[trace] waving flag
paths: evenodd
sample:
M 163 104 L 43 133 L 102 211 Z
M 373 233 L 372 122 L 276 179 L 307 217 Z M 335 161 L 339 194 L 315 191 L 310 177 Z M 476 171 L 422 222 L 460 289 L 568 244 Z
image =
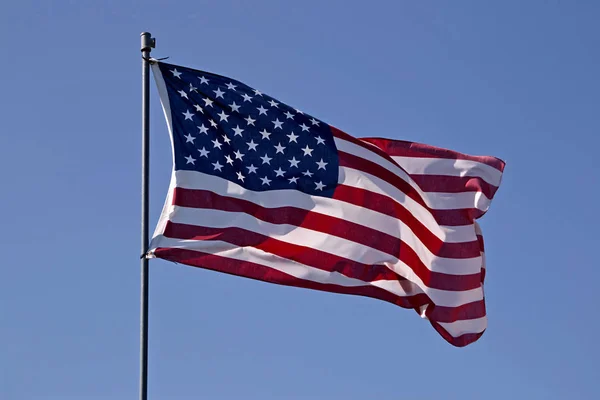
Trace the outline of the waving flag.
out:
M 504 163 L 497 158 L 472 156 L 412 142 L 374 138 L 357 139 L 318 119 L 231 78 L 156 61 L 152 66 L 172 141 L 174 167 L 167 198 L 147 256 L 279 284 L 371 297 L 416 310 L 452 345 L 463 346 L 478 340 L 487 326 L 483 287 L 485 269 L 482 234 L 475 220 L 486 212 L 500 184 Z

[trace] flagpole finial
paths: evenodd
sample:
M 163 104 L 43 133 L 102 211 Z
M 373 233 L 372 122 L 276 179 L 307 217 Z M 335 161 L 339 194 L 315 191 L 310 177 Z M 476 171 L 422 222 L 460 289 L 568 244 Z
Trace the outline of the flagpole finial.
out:
M 148 32 L 142 32 L 141 35 L 141 51 L 149 51 L 156 46 L 156 42 L 155 38 L 152 38 L 151 34 Z

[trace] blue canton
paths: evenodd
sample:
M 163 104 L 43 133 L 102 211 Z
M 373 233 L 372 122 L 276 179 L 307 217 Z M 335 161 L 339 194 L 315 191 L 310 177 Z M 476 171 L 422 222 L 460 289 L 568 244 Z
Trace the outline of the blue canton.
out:
M 210 73 L 159 62 L 169 101 L 173 131 L 173 141 L 176 170 L 192 170 L 224 178 L 250 190 L 259 191 L 289 189 L 298 190 L 311 195 L 332 196 L 338 181 L 338 154 L 330 128 L 327 124 L 283 103 L 236 80 Z

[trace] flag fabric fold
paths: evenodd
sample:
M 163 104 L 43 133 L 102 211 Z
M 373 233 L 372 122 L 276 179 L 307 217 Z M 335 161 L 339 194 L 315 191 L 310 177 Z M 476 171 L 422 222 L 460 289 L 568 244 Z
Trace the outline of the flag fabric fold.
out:
M 475 341 L 483 334 L 487 324 L 483 287 L 485 272 L 483 237 L 476 220 L 486 213 L 501 182 L 505 162 L 494 157 L 472 156 L 423 144 L 374 137 L 359 139 L 234 79 L 177 65 L 154 61 L 152 68 L 172 141 L 173 171 L 167 197 L 150 246 L 149 256 L 272 283 L 375 298 L 414 310 L 431 324 L 442 337 L 454 346 L 465 346 Z

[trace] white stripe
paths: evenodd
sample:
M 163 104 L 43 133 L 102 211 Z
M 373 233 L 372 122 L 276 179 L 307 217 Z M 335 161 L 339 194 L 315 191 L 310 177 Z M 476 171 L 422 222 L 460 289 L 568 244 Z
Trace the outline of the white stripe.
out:
M 430 158 L 394 156 L 392 158 L 411 175 L 432 175 L 455 176 L 461 177 L 465 176 L 474 177 L 478 177 L 490 184 L 497 187 L 501 184 L 502 172 L 495 168 L 480 162 L 460 159 Z
M 476 208 L 482 211 L 488 211 L 491 201 L 491 200 L 486 197 L 484 193 L 480 191 L 474 192 L 447 193 L 435 192 L 427 192 L 426 196 L 428 205 L 432 208 L 439 210 L 453 210 L 469 208 Z
M 313 196 L 294 190 L 261 191 L 257 192 L 246 189 L 235 183 L 216 176 L 194 171 L 176 170 L 175 175 L 178 187 L 189 189 L 211 191 L 220 195 L 246 200 L 267 208 L 273 208 L 289 206 L 321 213 L 370 227 L 397 237 L 403 238 L 413 234 L 409 227 L 396 218 L 359 206 L 329 198 L 318 196 Z M 440 226 L 431 218 L 429 225 L 420 220 L 430 232 L 444 242 L 449 243 L 456 243 L 469 242 L 477 240 L 473 225 L 457 226 Z
M 476 235 L 480 235 L 481 236 L 483 235 L 482 230 L 479 223 L 475 221 L 474 224 L 475 231 Z
M 340 151 L 371 161 L 388 170 L 406 182 L 418 193 L 421 198 L 425 198 L 426 194 L 422 190 L 413 180 L 406 171 L 376 153 L 354 143 L 338 138 L 334 137 L 336 147 Z M 367 142 L 368 146 L 372 146 L 377 149 L 379 148 Z
M 154 63 L 150 65 L 155 78 L 155 81 L 166 120 L 169 133 L 169 138 L 171 142 L 172 161 L 175 166 L 175 149 L 173 139 L 173 129 L 170 102 L 165 82 L 161 71 L 157 63 Z M 173 189 L 176 184 L 175 172 L 173 170 L 171 177 L 169 188 L 158 223 L 157 223 L 153 237 L 163 233 L 171 211 L 172 209 L 172 201 Z
M 400 262 L 396 257 L 371 247 L 343 238 L 298 226 L 287 224 L 275 224 L 258 219 L 252 215 L 241 212 L 233 212 L 210 209 L 203 209 L 174 206 L 170 220 L 176 223 L 219 228 L 238 227 L 244 229 L 283 241 L 287 243 L 305 246 L 359 262 L 372 265 L 377 264 L 393 265 Z M 481 264 L 481 258 L 477 257 L 465 259 L 443 258 L 429 255 L 429 257 L 422 260 L 424 264 L 431 266 L 432 271 L 456 275 L 466 275 L 480 272 Z
M 325 252 L 357 262 L 369 265 L 384 265 L 404 277 L 418 285 L 432 300 L 436 304 L 447 306 L 456 306 L 480 300 L 484 297 L 481 287 L 475 289 L 457 292 L 430 288 L 404 263 L 395 257 L 367 246 L 334 236 L 296 226 L 285 224 L 273 224 L 257 219 L 247 213 L 234 213 L 217 210 L 188 208 L 175 206 L 170 219 L 175 223 L 194 225 L 197 220 L 197 225 L 214 228 L 220 228 L 237 227 L 276 239 L 286 243 L 303 246 Z M 479 258 L 464 260 L 444 259 L 444 273 L 452 267 L 462 273 L 480 273 L 481 259 Z M 436 271 L 440 271 L 441 262 L 436 260 Z
M 337 272 L 329 272 L 278 256 L 253 247 L 242 247 L 222 241 L 206 241 L 174 239 L 163 236 L 158 236 L 153 240 L 152 251 L 158 248 L 173 248 L 194 250 L 232 259 L 260 264 L 303 280 L 326 284 L 333 284 L 346 287 L 377 286 L 397 296 L 404 297 L 416 295 L 423 292 L 413 283 L 408 281 L 386 280 L 367 282 L 347 276 Z
M 171 111 L 170 102 L 165 82 L 160 68 L 157 63 L 153 63 L 151 66 L 154 75 L 157 88 L 166 120 L 169 133 L 169 138 L 171 142 L 172 157 L 173 165 L 175 165 L 175 148 L 173 140 L 173 128 Z
M 396 257 L 371 247 L 340 237 L 294 225 L 286 224 L 275 224 L 258 219 L 251 214 L 218 210 L 174 206 L 170 220 L 177 223 L 204 226 L 216 228 L 238 227 L 292 244 L 303 245 L 355 261 L 368 264 L 395 264 L 400 262 Z M 457 275 L 466 275 L 479 273 L 481 266 L 481 256 L 464 259 L 438 257 L 428 252 L 424 254 L 417 254 L 426 267 L 435 272 Z
M 478 252 L 476 257 L 468 259 L 455 259 L 438 256 L 430 251 L 409 228 L 401 221 L 395 218 L 347 203 L 323 197 L 306 195 L 296 190 L 279 190 L 275 197 L 272 192 L 255 192 L 244 188 L 234 183 L 229 183 L 226 187 L 225 182 L 230 182 L 218 177 L 193 171 L 177 171 L 178 187 L 205 190 L 221 195 L 241 199 L 268 208 L 287 207 L 294 207 L 356 223 L 400 239 L 415 252 L 426 268 L 436 272 L 441 272 L 462 275 L 473 273 L 469 271 L 464 271 L 465 265 L 472 265 L 478 274 L 481 258 Z M 477 240 L 473 230 L 471 230 L 471 241 Z
M 217 194 L 245 200 L 269 208 L 291 206 L 357 223 L 401 239 L 407 245 L 414 251 L 427 268 L 433 271 L 459 275 L 465 275 L 479 272 L 482 260 L 479 256 L 466 259 L 457 259 L 437 256 L 426 247 L 422 243 L 406 225 L 397 219 L 356 206 L 324 197 L 312 196 L 293 190 L 278 190 L 276 195 L 271 192 L 256 192 L 245 189 L 237 184 L 218 177 L 191 171 L 176 171 L 177 186 L 189 189 L 198 189 L 210 191 Z M 470 241 L 477 240 L 472 226 Z M 361 248 L 375 250 L 361 244 Z M 270 236 L 270 231 L 260 232 Z M 378 259 L 384 253 L 378 251 Z M 257 218 L 249 216 L 253 221 Z M 355 261 L 364 262 L 356 258 Z M 307 231 L 308 236 L 312 231 Z M 368 220 L 368 226 L 364 222 Z M 371 264 L 376 262 L 367 262 Z
M 474 223 L 475 231 L 476 235 L 482 236 L 483 238 L 483 233 L 479 223 L 476 220 Z M 485 253 L 482 249 L 481 253 L 482 259 L 482 269 L 486 269 L 486 260 Z
M 169 217 L 173 210 L 173 205 L 172 207 L 174 190 L 176 183 L 176 172 L 172 172 L 171 178 L 168 192 L 158 221 L 154 232 L 153 237 L 164 233 Z
M 219 241 L 202 241 L 171 239 L 160 235 L 155 240 L 152 249 L 161 248 L 173 248 L 194 250 L 235 260 L 250 262 L 262 265 L 287 274 L 299 279 L 324 284 L 331 284 L 344 287 L 352 287 L 375 286 L 401 297 L 413 296 L 422 293 L 420 289 L 410 281 L 382 280 L 368 282 L 348 277 L 337 272 L 328 272 L 277 256 L 252 247 L 242 247 Z M 457 337 L 465 333 L 478 333 L 486 329 L 487 317 L 470 320 L 460 320 L 450 323 L 438 323 L 453 336 Z
M 370 161 L 388 170 L 407 183 L 416 191 L 423 200 L 427 206 L 433 209 L 443 210 L 466 209 L 475 207 L 483 211 L 488 211 L 490 200 L 481 192 L 444 193 L 434 192 L 423 192 L 421 188 L 417 185 L 406 171 L 375 153 L 353 143 L 335 137 L 335 142 L 338 150 L 357 156 Z
M 312 196 L 293 190 L 278 190 L 276 196 L 271 192 L 256 192 L 248 190 L 234 183 L 230 183 L 226 186 L 223 182 L 228 182 L 222 178 L 193 171 L 177 171 L 178 187 L 183 187 L 187 189 L 206 190 L 220 195 L 244 200 L 267 208 L 288 207 L 293 207 L 337 218 L 370 228 L 400 239 L 414 251 L 428 269 L 438 272 L 440 267 L 445 265 L 448 258 L 438 256 L 429 250 L 407 225 L 398 219 L 371 210 L 333 199 L 317 196 Z M 450 262 L 457 266 L 450 273 L 463 276 L 463 263 L 454 259 Z M 471 225 L 471 230 L 465 233 L 470 234 L 469 242 L 477 240 Z M 476 263 L 482 263 L 473 259 L 479 258 L 479 254 L 471 260 Z
M 480 318 L 467 320 L 460 320 L 450 323 L 446 323 L 438 322 L 448 333 L 454 337 L 457 337 L 469 333 L 478 333 L 482 332 L 486 329 L 487 325 L 487 316 L 485 316 Z
M 383 195 L 389 198 L 405 208 L 434 234 L 438 237 L 443 238 L 444 231 L 440 227 L 435 219 L 429 210 L 386 181 L 368 173 L 358 170 L 346 167 L 339 167 L 338 183 L 341 184 Z

